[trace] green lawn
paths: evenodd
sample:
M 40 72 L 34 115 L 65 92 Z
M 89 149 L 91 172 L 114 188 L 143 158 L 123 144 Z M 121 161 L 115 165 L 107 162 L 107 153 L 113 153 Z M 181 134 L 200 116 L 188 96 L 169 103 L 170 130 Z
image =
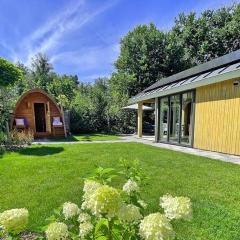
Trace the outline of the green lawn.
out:
M 72 201 L 80 204 L 84 177 L 89 176 L 97 163 L 106 167 L 110 166 L 119 169 L 119 158 L 138 159 L 145 171 L 150 177 L 150 185 L 146 188 L 145 199 L 149 204 L 149 211 L 158 211 L 159 197 L 164 194 L 169 193 L 175 195 L 181 195 L 190 197 L 193 203 L 194 215 L 192 222 L 174 222 L 174 227 L 177 233 L 177 239 L 186 240 L 240 240 L 240 166 L 167 150 L 136 143 L 104 143 L 100 144 L 48 145 L 35 146 L 22 150 L 17 153 L 6 153 L 0 157 L 0 210 L 19 207 L 27 207 L 30 211 L 31 218 L 29 228 L 35 229 L 38 224 L 44 224 L 44 219 L 51 214 L 51 210 L 66 201 Z M 119 178 L 115 184 L 122 183 Z
M 76 141 L 90 141 L 88 142 L 95 141 L 99 141 L 116 140 L 120 140 L 120 137 L 114 134 L 110 134 L 96 133 L 91 133 L 89 134 L 75 134 L 66 138 L 53 138 L 50 140 L 57 141 Z

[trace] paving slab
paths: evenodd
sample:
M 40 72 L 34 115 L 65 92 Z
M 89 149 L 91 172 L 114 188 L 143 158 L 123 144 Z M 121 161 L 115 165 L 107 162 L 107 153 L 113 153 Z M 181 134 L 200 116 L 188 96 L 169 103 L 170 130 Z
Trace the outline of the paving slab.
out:
M 195 155 L 200 156 L 207 157 L 211 159 L 222 160 L 220 161 L 228 162 L 236 164 L 240 164 L 240 156 L 233 155 L 221 153 L 210 151 L 203 150 L 189 147 L 185 147 L 176 145 L 161 143 L 154 142 L 154 137 L 148 136 L 144 136 L 141 138 L 139 138 L 135 135 L 130 135 L 132 136 L 127 136 L 123 138 L 129 140 L 134 139 L 136 143 L 137 142 L 149 145 L 156 147 L 163 148 L 171 150 Z

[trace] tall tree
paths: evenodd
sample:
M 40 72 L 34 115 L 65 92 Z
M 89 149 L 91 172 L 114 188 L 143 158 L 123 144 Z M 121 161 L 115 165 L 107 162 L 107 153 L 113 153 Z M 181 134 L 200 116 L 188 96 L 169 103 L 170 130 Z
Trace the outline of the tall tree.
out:
M 136 76 L 134 85 L 135 85 L 134 89 L 131 89 L 130 95 L 136 94 L 138 92 L 142 90 L 142 85 L 147 86 L 151 84 L 163 76 L 164 60 L 166 56 L 165 49 L 166 38 L 165 34 L 157 29 L 152 22 L 149 26 L 145 25 L 141 25 L 137 26 L 134 30 L 129 32 L 121 41 L 121 49 L 120 54 L 115 64 L 118 71 L 123 72 L 134 75 Z
M 46 55 L 39 53 L 33 58 L 32 63 L 32 73 L 36 87 L 40 87 L 45 90 L 47 90 L 47 86 L 48 84 L 52 79 L 51 70 L 52 72 L 53 68 L 49 61 L 48 57 Z
M 195 65 L 212 59 L 223 55 L 240 48 L 240 4 L 235 4 L 230 7 L 225 7 L 215 10 L 207 10 L 202 13 L 199 17 L 193 12 L 187 15 L 181 14 L 176 18 L 172 33 L 181 45 L 185 52 L 185 55 L 191 65 Z
M 22 80 L 22 73 L 20 69 L 15 65 L 5 59 L 0 57 L 0 131 L 5 130 L 9 131 L 8 124 L 9 116 L 9 112 L 11 105 L 12 101 L 11 100 L 11 96 L 13 92 L 10 87 L 11 86 L 16 82 Z
M 76 88 L 77 90 L 78 82 L 78 78 L 77 76 L 73 76 L 63 75 L 61 76 L 54 73 L 52 73 L 51 76 L 51 82 L 48 83 L 47 88 L 48 92 L 50 92 L 53 96 L 57 97 L 62 94 L 66 96 L 68 101 L 70 102 L 73 100 L 75 93 Z
M 130 96 L 134 95 L 163 77 L 164 77 L 177 72 L 186 67 L 185 61 L 183 57 L 184 53 L 181 48 L 172 34 L 168 34 L 162 31 L 159 31 L 153 23 L 149 25 L 142 25 L 138 26 L 127 34 L 121 41 L 121 49 L 120 54 L 115 64 L 118 72 L 122 72 L 133 75 L 135 76 L 135 80 L 129 87 L 130 93 L 129 91 Z
M 20 69 L 15 65 L 12 63 L 1 57 L 0 58 L 0 87 L 5 87 L 13 84 L 13 83 L 22 79 L 22 73 Z

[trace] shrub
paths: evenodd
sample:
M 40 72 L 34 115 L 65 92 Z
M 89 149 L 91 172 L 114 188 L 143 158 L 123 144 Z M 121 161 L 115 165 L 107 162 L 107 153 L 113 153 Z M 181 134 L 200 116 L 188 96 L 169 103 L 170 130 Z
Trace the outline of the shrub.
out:
M 160 198 L 160 206 L 163 208 L 154 213 L 149 214 L 149 210 L 146 210 L 147 204 L 141 199 L 141 182 L 146 179 L 146 175 L 144 178 L 137 178 L 138 182 L 133 179 L 126 178 L 125 187 L 115 188 L 110 186 L 113 175 L 114 169 L 104 169 L 100 167 L 95 171 L 95 175 L 90 179 L 86 179 L 84 183 L 82 203 L 80 208 L 74 203 L 68 202 L 64 203 L 62 207 L 54 210 L 54 214 L 47 219 L 48 225 L 44 227 L 41 239 L 54 240 L 72 239 L 73 240 L 93 240 L 102 239 L 111 240 L 115 239 L 122 240 L 138 240 L 142 239 L 147 240 L 170 240 L 175 238 L 175 232 L 171 223 L 173 219 L 177 220 L 181 219 L 190 220 L 192 215 L 192 208 L 190 199 L 183 197 L 174 197 L 170 195 L 166 195 Z M 25 225 L 26 221 L 19 221 L 19 226 L 16 226 L 17 221 L 8 217 L 8 225 L 1 224 L 8 231 L 8 235 L 11 236 L 8 226 L 14 226 L 18 233 Z M 138 176 L 143 176 L 140 169 L 136 164 L 129 168 L 123 169 L 121 175 L 130 176 L 134 176 L 134 173 L 138 172 Z M 7 213 L 2 213 L 3 217 Z M 1 223 L 1 213 L 0 215 L 0 225 Z
M 32 130 L 26 130 L 18 131 L 14 129 L 10 132 L 9 137 L 8 143 L 11 145 L 30 145 L 32 143 L 33 139 L 33 134 Z
M 0 145 L 5 145 L 8 139 L 7 135 L 3 132 L 1 130 L 0 133 Z
M 1 213 L 0 216 L 0 225 L 2 225 L 7 232 L 14 235 L 18 234 L 24 230 L 25 230 L 26 226 L 28 222 L 28 210 L 26 209 L 10 209 L 12 210 L 7 210 Z

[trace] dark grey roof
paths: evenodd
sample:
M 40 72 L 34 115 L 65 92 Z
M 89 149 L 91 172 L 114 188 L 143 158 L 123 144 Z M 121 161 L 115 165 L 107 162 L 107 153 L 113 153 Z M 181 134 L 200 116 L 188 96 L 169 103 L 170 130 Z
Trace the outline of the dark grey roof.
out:
M 226 80 L 240 77 L 240 50 L 239 50 L 223 56 L 208 62 L 192 68 L 169 77 L 162 80 L 164 82 L 158 82 L 136 95 L 132 97 L 129 101 L 130 104 L 149 99 L 188 90 Z
M 202 64 L 196 66 L 186 70 L 173 75 L 165 78 L 163 78 L 149 87 L 144 90 L 143 92 L 147 92 L 152 90 L 174 82 L 183 80 L 187 78 L 192 77 L 201 73 L 208 72 L 215 69 L 231 64 L 240 60 L 240 50 L 238 50 L 233 52 L 217 58 Z

